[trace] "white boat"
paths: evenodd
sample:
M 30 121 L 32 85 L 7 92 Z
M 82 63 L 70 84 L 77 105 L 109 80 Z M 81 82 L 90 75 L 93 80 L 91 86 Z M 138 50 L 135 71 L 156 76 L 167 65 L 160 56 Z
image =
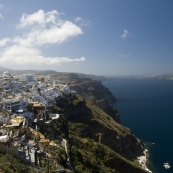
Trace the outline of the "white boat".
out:
M 168 162 L 166 163 L 165 164 L 164 162 L 163 167 L 165 167 L 165 169 L 170 169 L 171 167 Z

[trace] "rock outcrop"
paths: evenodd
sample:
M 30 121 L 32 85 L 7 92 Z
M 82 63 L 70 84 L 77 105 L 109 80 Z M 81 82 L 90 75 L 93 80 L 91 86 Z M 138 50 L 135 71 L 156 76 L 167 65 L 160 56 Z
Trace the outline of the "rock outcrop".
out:
M 87 79 L 81 80 L 83 79 L 79 79 L 74 83 L 76 84 L 71 85 L 71 88 L 77 92 L 78 94 L 82 96 L 84 100 L 91 102 L 99 107 L 109 115 L 117 122 L 120 123 L 119 115 L 117 110 L 109 104 L 116 101 L 116 99 L 109 90 L 109 89 L 102 85 L 101 81 L 95 81 Z
M 108 104 L 108 102 L 104 99 L 100 100 L 94 100 L 92 103 L 96 105 L 100 108 L 106 113 L 112 117 L 116 122 L 120 123 L 120 119 L 119 114 L 117 110 L 118 109 L 116 109 Z
M 79 83 L 79 81 L 72 85 L 70 87 L 74 90 L 80 95 L 87 101 L 91 101 L 102 100 L 104 99 L 108 103 L 115 102 L 116 100 L 116 99 L 109 90 L 109 89 L 102 85 L 101 81 L 85 80 L 87 79 L 81 80 L 81 78 Z

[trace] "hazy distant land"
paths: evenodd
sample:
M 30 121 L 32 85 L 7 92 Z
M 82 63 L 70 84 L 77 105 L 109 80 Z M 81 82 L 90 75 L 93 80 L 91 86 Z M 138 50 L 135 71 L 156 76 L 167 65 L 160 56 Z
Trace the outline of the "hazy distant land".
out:
M 150 75 L 146 75 L 140 76 L 136 75 L 132 76 L 124 75 L 123 76 L 111 75 L 110 76 L 108 75 L 102 76 L 104 75 L 96 75 L 80 73 L 71 72 L 60 72 L 52 70 L 13 70 L 8 68 L 0 67 L 0 75 L 2 75 L 4 71 L 8 71 L 12 74 L 15 75 L 26 74 L 33 73 L 37 75 L 41 75 L 58 74 L 62 76 L 66 76 L 70 74 L 76 74 L 80 77 L 78 78 L 90 78 L 94 80 L 105 80 L 122 79 L 151 79 L 168 80 L 173 80 L 173 74 L 168 74 Z

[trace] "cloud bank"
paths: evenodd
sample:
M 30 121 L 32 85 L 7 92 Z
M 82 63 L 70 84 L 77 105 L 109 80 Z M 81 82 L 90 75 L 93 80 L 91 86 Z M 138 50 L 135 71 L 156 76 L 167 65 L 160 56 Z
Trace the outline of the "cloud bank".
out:
M 74 59 L 67 57 L 46 57 L 42 54 L 41 50 L 41 46 L 46 45 L 56 44 L 60 44 L 66 41 L 71 38 L 72 38 L 84 33 L 80 27 L 69 21 L 65 21 L 61 19 L 61 14 L 57 12 L 59 11 L 53 10 L 54 11 L 44 12 L 42 9 L 32 14 L 23 14 L 20 19 L 20 23 L 16 25 L 16 28 L 23 33 L 19 36 L 15 36 L 12 38 L 4 38 L 0 40 L 0 65 L 7 64 L 7 63 L 21 65 L 34 64 L 38 64 L 38 65 L 42 64 L 51 65 L 55 64 L 59 65 L 62 63 L 85 61 L 85 57 L 75 58 Z

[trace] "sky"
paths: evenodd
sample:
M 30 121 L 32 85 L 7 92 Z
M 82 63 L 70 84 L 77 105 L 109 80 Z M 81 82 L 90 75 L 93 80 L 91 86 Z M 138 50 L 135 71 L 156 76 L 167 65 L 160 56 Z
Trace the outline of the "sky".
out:
M 173 1 L 171 0 L 95 0 L 29 0 L 0 0 L 0 66 L 12 69 L 55 70 L 61 72 L 73 72 L 98 75 L 116 76 L 117 75 L 148 75 L 168 73 L 173 74 Z

